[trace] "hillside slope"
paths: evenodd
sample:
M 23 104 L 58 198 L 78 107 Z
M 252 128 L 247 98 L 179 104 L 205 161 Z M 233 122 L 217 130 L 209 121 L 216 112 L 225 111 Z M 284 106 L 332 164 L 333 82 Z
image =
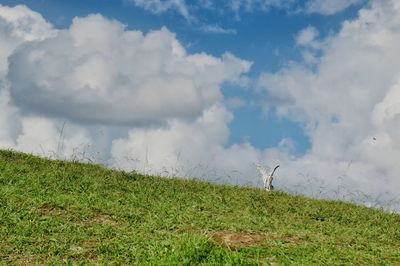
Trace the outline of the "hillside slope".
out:
M 341 202 L 315 200 L 279 192 L 267 193 L 261 190 L 217 185 L 201 182 L 177 179 L 167 179 L 109 170 L 101 166 L 61 161 L 51 161 L 25 154 L 0 150 L 0 261 L 5 264 L 117 263 L 169 265 L 180 264 L 192 265 L 201 264 L 253 265 L 322 264 L 330 265 L 341 264 L 369 265 L 400 264 L 400 216 Z

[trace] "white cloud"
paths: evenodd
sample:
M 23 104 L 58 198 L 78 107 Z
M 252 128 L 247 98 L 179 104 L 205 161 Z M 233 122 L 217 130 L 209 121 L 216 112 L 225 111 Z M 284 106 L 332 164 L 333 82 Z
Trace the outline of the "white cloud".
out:
M 171 9 L 175 9 L 177 11 L 184 17 L 189 20 L 190 16 L 188 9 L 186 5 L 185 0 L 130 0 L 136 5 L 156 14 L 160 14 L 167 11 Z
M 45 21 L 39 13 L 34 12 L 25 6 L 18 5 L 13 8 L 0 5 L 0 148 L 6 148 L 16 145 L 15 136 L 21 132 L 22 127 L 18 111 L 11 103 L 9 92 L 9 83 L 5 78 L 8 71 L 8 58 L 15 50 L 20 45 L 29 41 L 41 40 L 50 37 L 54 34 L 54 30 L 50 24 Z
M 285 0 L 287 1 L 279 0 L 228 0 L 228 1 L 230 8 L 236 12 L 243 10 L 250 12 L 256 10 L 254 9 L 260 10 L 267 11 L 271 8 L 290 8 L 295 2 L 295 0 Z
M 230 132 L 228 126 L 233 117 L 223 106 L 217 104 L 205 110 L 202 116 L 193 121 L 172 120 L 166 128 L 136 128 L 129 131 L 129 137 L 113 140 L 112 155 L 115 167 L 126 169 L 136 169 L 149 174 L 158 174 L 170 176 L 196 177 L 218 182 L 242 185 L 261 185 L 253 163 L 267 160 L 272 164 L 277 159 L 272 156 L 273 151 L 261 151 L 255 148 L 248 143 L 238 144 L 226 147 Z
M 14 106 L 10 94 L 10 83 L 5 77 L 8 71 L 8 59 L 20 45 L 31 42 L 35 42 L 54 37 L 57 32 L 50 24 L 46 22 L 40 14 L 35 12 L 24 6 L 20 5 L 12 8 L 4 6 L 0 6 L 0 105 L 0 148 L 12 148 L 28 152 L 32 152 L 48 156 L 52 156 L 56 151 L 60 155 L 69 157 L 78 150 L 81 143 L 90 143 L 89 137 L 85 135 L 84 130 L 71 127 L 65 131 L 61 139 L 59 138 L 59 132 L 56 127 L 57 122 L 46 118 L 42 118 L 31 116 L 21 116 L 18 108 Z M 60 139 L 64 147 L 58 147 Z
M 10 100 L 8 90 L 4 89 L 6 88 L 0 84 L 0 148 L 8 148 L 14 146 L 15 144 L 14 136 L 19 134 L 21 126 L 20 124 L 19 117 L 17 113 L 17 109 L 10 104 Z M 0 82 L 1 84 L 1 79 Z
M 309 26 L 300 31 L 296 39 L 297 44 L 305 46 L 307 46 L 314 43 L 316 38 L 317 38 L 319 33 L 317 29 L 316 28 L 312 26 Z
M 7 60 L 8 56 L 12 54 L 15 48 L 19 45 L 24 42 L 44 39 L 52 36 L 55 32 L 50 24 L 46 22 L 40 14 L 32 11 L 28 8 L 26 6 L 18 5 L 13 8 L 0 5 L 0 79 L 2 79 L 7 71 L 8 67 Z
M 99 15 L 92 15 L 85 18 L 75 19 L 69 29 L 56 31 L 45 22 L 32 38 L 15 42 L 7 54 L 3 51 L 4 74 L 1 79 L 0 124 L 0 148 L 12 148 L 45 156 L 67 158 L 84 156 L 99 158 L 98 150 L 102 161 L 107 163 L 109 155 L 117 161 L 112 164 L 137 169 L 140 165 L 130 164 L 123 160 L 125 154 L 142 159 L 151 152 L 150 162 L 156 171 L 169 168 L 177 163 L 171 160 L 177 153 L 182 154 L 180 163 L 186 171 L 200 162 L 212 163 L 214 169 L 230 171 L 239 159 L 238 153 L 253 160 L 259 152 L 249 145 L 236 145 L 228 149 L 223 148 L 229 137 L 228 125 L 233 115 L 222 106 L 223 98 L 219 88 L 223 82 L 242 84 L 247 81 L 241 75 L 250 69 L 251 63 L 240 59 L 227 52 L 219 58 L 202 53 L 189 55 L 170 31 L 165 28 L 146 34 L 136 31 L 127 31 L 120 22 L 108 20 Z M 32 23 L 41 23 L 44 18 L 23 6 L 27 14 L 18 18 L 23 21 L 33 14 L 37 15 Z M 0 31 L 11 27 L 7 21 L 0 24 Z M 15 30 L 10 30 L 5 37 L 13 36 Z M 251 168 L 249 164 L 233 168 Z M 94 122 L 98 126 L 80 121 Z M 131 124 L 130 128 L 120 124 Z M 163 127 L 153 123 L 162 123 Z M 209 152 L 215 154 L 211 158 Z
M 320 50 L 323 46 L 325 42 L 318 39 L 317 39 L 319 34 L 318 30 L 314 27 L 312 26 L 308 26 L 300 31 L 296 37 L 296 43 L 303 48 L 303 51 L 301 52 L 304 62 L 310 65 L 313 65 L 318 63 L 318 54 Z
M 217 1 L 213 2 L 209 0 L 198 0 L 194 1 L 176 0 L 128 0 L 137 6 L 156 14 L 160 14 L 172 10 L 176 11 L 185 18 L 190 21 L 197 21 L 196 12 L 200 9 L 204 9 L 207 11 L 213 11 L 226 12 L 226 10 L 230 10 L 234 12 L 238 20 L 242 12 L 247 12 L 249 13 L 258 11 L 267 12 L 272 9 L 280 9 L 288 11 L 289 13 L 310 14 L 315 13 L 328 16 L 341 12 L 352 6 L 366 2 L 368 0 L 309 0 L 305 1 L 301 0 L 231 0 Z
M 63 124 L 59 123 L 58 127 L 56 122 L 44 117 L 27 117 L 22 119 L 21 123 L 22 125 L 22 131 L 16 140 L 16 145 L 13 147 L 18 150 L 30 153 L 36 153 L 46 157 L 57 158 L 65 158 L 82 159 L 83 155 L 81 153 L 85 151 L 90 145 L 92 140 L 87 131 L 80 127 L 68 125 L 63 128 Z
M 238 32 L 234 29 L 226 29 L 221 27 L 217 25 L 204 25 L 206 26 L 202 26 L 201 29 L 202 31 L 210 33 L 225 34 L 236 35 L 237 33 Z
M 115 140 L 113 144 L 113 154 L 117 165 L 125 168 L 142 169 L 148 164 L 146 168 L 157 173 L 161 172 L 164 167 L 171 167 L 178 163 L 183 159 L 194 163 L 200 163 L 205 159 L 212 158 L 221 144 L 225 143 L 229 135 L 229 130 L 226 124 L 232 119 L 232 115 L 220 106 L 213 106 L 204 111 L 202 116 L 193 121 L 183 121 L 178 119 L 171 121 L 167 127 L 163 128 L 137 128 L 130 131 L 128 139 L 123 139 Z M 122 160 L 125 158 L 131 158 L 138 159 L 138 165 L 131 164 L 129 160 Z M 206 157 L 204 153 L 209 154 Z
M 126 31 L 123 25 L 118 22 L 108 20 L 99 15 L 91 15 L 85 18 L 76 18 L 69 29 L 60 31 L 52 38 L 37 42 L 27 44 L 9 57 L 9 70 L 8 77 L 11 83 L 11 94 L 13 101 L 22 111 L 40 114 L 51 114 L 56 117 L 66 118 L 78 122 L 133 125 L 146 124 L 165 123 L 168 119 L 177 117 L 191 119 L 201 114 L 203 109 L 222 99 L 220 87 L 223 82 L 239 82 L 241 74 L 248 71 L 251 64 L 228 53 L 219 58 L 204 54 L 188 54 L 177 40 L 174 34 L 165 28 L 145 34 L 138 31 Z
M 272 8 L 283 9 L 289 12 L 298 11 L 303 10 L 299 13 L 317 13 L 323 15 L 333 15 L 342 11 L 354 5 L 363 3 L 366 0 L 310 0 L 306 1 L 300 0 L 227 0 L 228 5 L 238 16 L 241 11 L 249 12 L 260 11 L 268 11 Z
M 399 138 L 400 126 L 399 120 L 400 114 L 400 54 L 398 50 L 400 39 L 400 5 L 398 1 L 373 1 L 371 8 L 361 10 L 357 19 L 345 22 L 339 33 L 325 40 L 316 68 L 308 68 L 307 63 L 292 63 L 276 73 L 265 73 L 258 82 L 268 93 L 271 106 L 275 106 L 278 114 L 306 125 L 306 130 L 312 145 L 311 149 L 303 156 L 293 161 L 286 162 L 286 166 L 281 169 L 288 178 L 299 178 L 299 172 L 326 185 L 325 191 L 331 190 L 330 196 L 334 195 L 332 191 L 342 183 L 350 191 L 362 191 L 374 198 L 387 192 L 381 199 L 391 199 L 400 197 L 397 189 L 400 185 L 400 167 L 396 161 L 400 154 Z M 314 34 L 309 38 L 304 38 L 304 44 L 314 39 Z
M 306 5 L 306 12 L 309 13 L 318 13 L 324 15 L 332 15 L 340 12 L 350 7 L 351 6 L 365 2 L 365 0 L 309 0 L 307 4 Z

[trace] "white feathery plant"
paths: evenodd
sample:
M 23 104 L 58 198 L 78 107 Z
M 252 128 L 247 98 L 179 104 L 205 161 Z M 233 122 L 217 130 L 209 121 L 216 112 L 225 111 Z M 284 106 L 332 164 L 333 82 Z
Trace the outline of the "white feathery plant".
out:
M 272 184 L 273 178 L 273 176 L 275 172 L 280 165 L 277 165 L 273 170 L 271 174 L 269 174 L 268 169 L 262 165 L 258 163 L 255 164 L 257 170 L 259 171 L 261 177 L 262 177 L 265 190 L 268 191 L 272 191 L 274 188 Z

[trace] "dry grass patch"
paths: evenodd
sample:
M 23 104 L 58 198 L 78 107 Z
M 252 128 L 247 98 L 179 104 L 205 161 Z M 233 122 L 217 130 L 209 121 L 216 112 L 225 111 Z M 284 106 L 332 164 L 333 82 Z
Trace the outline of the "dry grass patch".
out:
M 99 254 L 97 250 L 97 246 L 101 243 L 99 240 L 91 239 L 87 239 L 89 240 L 84 240 L 80 241 L 80 245 L 74 246 L 70 249 L 73 254 L 73 256 L 88 259 L 95 261 L 97 261 L 99 257 Z
M 96 213 L 96 214 L 89 218 L 84 220 L 74 222 L 76 224 L 84 226 L 103 225 L 108 225 L 119 228 L 123 226 L 122 222 L 119 221 L 115 219 L 111 216 L 107 214 L 100 213 Z
M 16 265 L 33 265 L 31 266 L 45 265 L 45 263 L 32 256 L 20 256 L 12 258 L 14 257 L 11 257 L 9 261 Z
M 228 247 L 230 249 L 234 249 L 244 247 L 249 247 L 260 246 L 265 243 L 265 242 L 268 237 L 269 236 L 261 234 L 253 233 L 242 232 L 222 231 L 218 231 L 213 234 L 212 239 L 218 244 L 222 246 Z
M 44 203 L 38 210 L 38 212 L 43 216 L 64 216 L 69 214 L 67 210 L 61 208 L 49 203 Z
M 272 234 L 260 233 L 239 232 L 227 231 L 218 231 L 213 234 L 212 238 L 218 245 L 226 247 L 230 249 L 236 249 L 246 247 L 257 247 L 265 245 L 269 241 L 281 241 L 288 244 L 296 244 L 301 242 L 301 238 L 297 237 L 298 236 L 289 235 L 281 237 Z

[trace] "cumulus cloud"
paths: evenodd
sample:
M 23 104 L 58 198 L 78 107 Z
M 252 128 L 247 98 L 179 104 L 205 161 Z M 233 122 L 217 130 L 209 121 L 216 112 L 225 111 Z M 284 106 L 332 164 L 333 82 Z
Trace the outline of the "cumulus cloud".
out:
M 344 186 L 351 191 L 362 191 L 371 196 L 388 200 L 400 196 L 397 189 L 400 185 L 400 169 L 396 159 L 400 157 L 399 137 L 400 97 L 399 99 L 400 55 L 397 48 L 400 40 L 400 6 L 398 1 L 373 1 L 371 7 L 360 11 L 357 19 L 345 22 L 339 33 L 326 40 L 322 48 L 322 53 L 315 68 L 310 68 L 304 63 L 291 63 L 276 73 L 265 73 L 260 77 L 259 84 L 274 101 L 269 101 L 270 107 L 274 107 L 279 115 L 303 124 L 312 144 L 310 150 L 303 156 L 289 162 L 281 169 L 288 178 L 299 178 L 299 173 L 315 179 L 328 188 L 332 189 Z M 310 38 L 304 38 L 305 44 L 314 39 L 313 33 Z
M 26 42 L 44 39 L 53 35 L 54 31 L 51 25 L 45 21 L 40 14 L 32 11 L 26 7 L 19 5 L 13 8 L 0 5 L 0 147 L 3 148 L 10 147 L 15 145 L 15 136 L 18 135 L 21 130 L 21 123 L 17 108 L 14 107 L 11 103 L 9 89 L 9 83 L 5 78 L 8 71 L 8 58 L 15 50 L 18 46 Z
M 8 69 L 7 59 L 18 46 L 24 42 L 44 39 L 52 36 L 55 32 L 51 24 L 47 23 L 40 14 L 32 11 L 28 8 L 26 6 L 18 5 L 13 8 L 0 5 L 0 79 L 4 78 L 4 76 Z
M 118 168 L 129 169 L 136 169 L 151 174 L 159 174 L 169 176 L 177 176 L 203 178 L 211 181 L 242 185 L 256 186 L 261 184 L 253 164 L 259 161 L 267 161 L 272 164 L 277 162 L 276 154 L 280 152 L 284 156 L 284 144 L 276 149 L 265 151 L 258 150 L 249 143 L 237 144 L 227 147 L 229 136 L 229 123 L 233 118 L 232 114 L 223 106 L 217 104 L 203 111 L 202 116 L 193 121 L 173 120 L 166 128 L 137 128 L 130 130 L 128 137 L 114 140 L 112 150 L 113 165 Z
M 122 159 L 128 147 L 135 147 L 133 156 L 143 156 L 142 149 L 136 149 L 140 142 L 150 143 L 154 149 L 159 149 L 159 156 L 152 160 L 160 166 L 169 167 L 171 161 L 161 161 L 162 156 L 173 156 L 182 149 L 185 162 L 208 158 L 207 149 L 223 151 L 229 132 L 227 125 L 233 116 L 222 105 L 224 100 L 219 87 L 226 82 L 241 84 L 247 80 L 241 76 L 250 69 L 252 63 L 240 59 L 227 52 L 218 58 L 204 53 L 188 54 L 171 31 L 165 28 L 144 34 L 138 31 L 129 31 L 119 22 L 106 19 L 100 15 L 93 15 L 83 18 L 76 18 L 68 29 L 56 30 L 38 14 L 23 6 L 0 9 L 0 17 L 6 17 L 7 12 L 25 12 L 13 20 L 3 18 L 0 29 L 4 36 L 1 41 L 13 40 L 11 48 L 2 49 L 2 61 L 4 74 L 1 78 L 0 123 L 0 148 L 11 148 L 43 155 L 67 157 L 86 152 L 93 156 L 94 150 L 88 151 L 89 147 L 96 146 L 97 151 L 101 150 L 105 162 L 111 155 L 118 162 L 117 166 L 127 168 Z M 198 142 L 196 149 L 189 149 L 191 136 L 197 136 Z M 12 27 L 23 24 L 28 18 L 32 18 L 31 27 Z M 23 36 L 14 41 L 14 35 Z M 136 169 L 134 163 L 129 169 Z M 165 143 L 169 138 L 172 143 Z M 161 168 L 155 167 L 155 172 Z
M 215 181 L 220 178 L 225 182 L 243 184 L 257 183 L 257 178 L 251 163 L 260 160 L 263 154 L 248 143 L 226 147 L 229 136 L 228 125 L 233 118 L 233 114 L 224 107 L 225 102 L 220 91 L 220 86 L 225 82 L 241 84 L 247 80 L 241 75 L 250 70 L 251 63 L 240 59 L 229 53 L 225 53 L 219 58 L 202 53 L 189 55 L 176 39 L 175 35 L 165 28 L 145 34 L 135 31 L 127 31 L 120 22 L 107 20 L 98 14 L 83 18 L 75 19 L 69 29 L 55 30 L 45 22 L 46 34 L 38 33 L 35 39 L 18 41 L 1 60 L 6 66 L 4 76 L 1 80 L 0 123 L 0 148 L 11 148 L 57 158 L 70 158 L 79 155 L 92 156 L 96 159 L 104 158 L 103 162 L 115 167 L 153 173 L 207 178 Z M 24 7 L 28 17 L 35 13 L 37 21 L 44 21 L 40 15 Z M 79 123 L 85 121 L 92 123 Z
M 60 136 L 60 131 L 57 127 L 58 122 L 50 119 L 32 116 L 21 116 L 19 109 L 13 103 L 10 93 L 10 83 L 6 78 L 9 68 L 8 59 L 21 45 L 38 42 L 55 36 L 57 32 L 40 14 L 31 10 L 25 6 L 18 5 L 12 8 L 4 6 L 0 6 L 0 106 L 0 148 L 12 148 L 28 152 L 34 152 L 46 156 L 52 156 L 56 152 L 61 156 L 66 156 L 70 157 L 78 148 L 83 143 L 90 143 L 90 137 L 86 134 L 85 130 L 72 127 L 72 126 L 65 130 L 64 134 Z
M 121 23 L 106 19 L 100 15 L 91 15 L 85 18 L 75 18 L 69 30 L 60 30 L 54 37 L 38 42 L 30 42 L 9 57 L 9 67 L 8 78 L 11 83 L 11 94 L 13 101 L 22 111 L 40 114 L 49 114 L 79 122 L 132 125 L 165 123 L 168 119 L 177 117 L 191 119 L 201 114 L 203 109 L 221 99 L 220 87 L 223 82 L 235 82 L 241 74 L 248 71 L 251 64 L 228 53 L 219 58 L 203 54 L 187 54 L 172 32 L 165 28 L 145 34 L 138 31 L 127 31 Z
M 91 138 L 86 130 L 80 127 L 62 124 L 60 123 L 59 125 L 55 122 L 45 117 L 26 117 L 21 120 L 22 131 L 20 135 L 17 137 L 15 146 L 12 148 L 29 153 L 36 153 L 46 157 L 57 158 L 84 159 L 82 154 L 88 147 L 91 143 Z
M 20 124 L 19 117 L 17 113 L 17 109 L 10 104 L 10 100 L 8 91 L 4 87 L 0 85 L 0 148 L 7 148 L 11 147 L 15 145 L 14 136 L 19 134 L 21 125 Z

